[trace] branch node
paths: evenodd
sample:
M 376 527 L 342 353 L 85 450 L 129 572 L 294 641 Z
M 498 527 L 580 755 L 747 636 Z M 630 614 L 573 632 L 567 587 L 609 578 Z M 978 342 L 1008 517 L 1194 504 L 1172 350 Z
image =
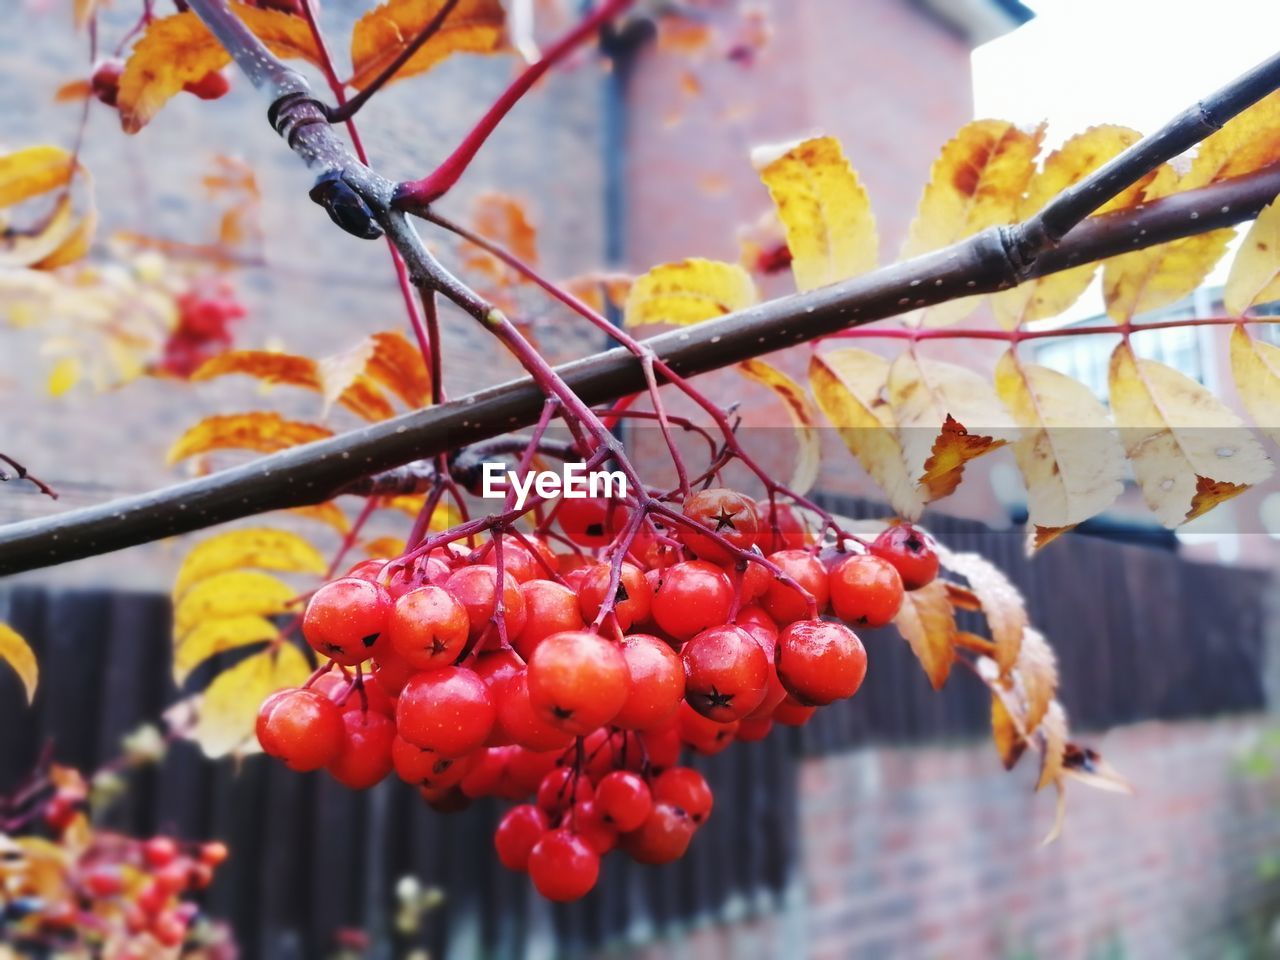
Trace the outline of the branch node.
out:
M 383 232 L 377 223 L 373 213 L 357 191 L 345 180 L 341 171 L 327 171 L 319 177 L 309 193 L 311 199 L 325 208 L 333 222 L 350 234 L 363 239 L 378 239 Z

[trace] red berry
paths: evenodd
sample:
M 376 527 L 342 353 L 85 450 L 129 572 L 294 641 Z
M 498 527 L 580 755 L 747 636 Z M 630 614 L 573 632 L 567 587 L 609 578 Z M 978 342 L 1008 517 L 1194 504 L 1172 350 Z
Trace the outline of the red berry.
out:
M 683 514 L 700 526 L 706 528 L 731 545 L 740 549 L 747 549 L 755 543 L 759 524 L 754 502 L 743 494 L 725 488 L 712 488 L 695 493 L 684 503 Z M 735 556 L 712 537 L 682 524 L 675 530 L 680 541 L 699 558 L 717 563 L 729 563 Z
M 726 622 L 733 602 L 733 587 L 725 572 L 710 562 L 698 560 L 678 563 L 662 573 L 660 585 L 653 599 L 652 608 L 654 620 L 662 630 L 679 640 L 687 640 L 702 630 Z
M 582 629 L 585 625 L 579 604 L 578 596 L 566 586 L 547 580 L 535 579 L 522 584 L 521 591 L 527 614 L 526 624 L 518 637 L 512 640 L 513 648 L 527 661 L 540 641 L 555 633 Z
M 374 662 L 372 675 L 382 690 L 390 696 L 397 696 L 411 677 L 417 672 L 407 660 L 397 654 L 387 644 L 385 649 L 380 650 Z
M 674 722 L 667 726 L 641 732 L 639 738 L 644 747 L 651 771 L 659 772 L 678 763 L 683 744 L 680 735 L 678 722 Z
M 179 894 L 188 888 L 191 876 L 191 863 L 182 858 L 181 860 L 175 860 L 162 868 L 154 871 L 154 881 L 170 895 Z
M 502 747 L 488 749 L 474 755 L 475 759 L 464 774 L 459 786 L 463 793 L 470 798 L 477 798 L 496 794 L 507 770 L 507 759 L 512 748 Z
M 620 842 L 623 849 L 637 862 L 656 865 L 673 862 L 684 855 L 696 829 L 696 825 L 688 814 L 676 804 L 657 802 L 643 824 L 636 830 L 622 835 Z
M 102 899 L 116 896 L 122 892 L 124 884 L 121 870 L 119 866 L 111 865 L 100 865 L 92 868 L 85 873 L 83 880 L 84 887 L 90 896 L 96 899 Z
M 677 727 L 680 739 L 699 753 L 705 755 L 714 755 L 724 750 L 732 743 L 737 731 L 738 720 L 722 723 L 708 718 L 694 710 L 687 701 L 681 703 L 677 716 Z
M 773 573 L 761 563 L 747 560 L 737 560 L 730 569 L 731 578 L 737 588 L 740 602 L 744 604 L 752 602 L 764 596 L 774 581 Z M 752 546 L 751 555 L 759 556 L 763 561 L 764 556 L 757 547 Z
M 652 791 L 656 802 L 669 803 L 685 811 L 696 824 L 702 824 L 710 815 L 714 802 L 713 794 L 705 779 L 698 771 L 688 767 L 673 767 L 659 775 L 653 782 Z
M 822 705 L 852 696 L 860 686 L 866 674 L 866 654 L 861 642 L 855 633 L 843 624 L 816 620 L 804 620 L 788 625 L 779 635 L 776 657 L 776 670 L 783 685 L 800 703 Z
M 772 730 L 774 722 L 771 717 L 767 716 L 761 719 L 752 717 L 744 718 L 739 724 L 736 739 L 743 742 L 755 742 L 765 739 Z
M 757 501 L 757 511 L 759 518 L 759 542 L 767 554 L 787 549 L 801 549 L 814 543 L 817 539 L 806 516 L 791 504 L 775 501 L 771 507 L 768 497 Z
M 642 622 L 649 616 L 652 599 L 652 594 L 643 572 L 633 564 L 623 562 L 614 595 L 613 613 L 621 630 L 626 631 L 634 624 Z M 578 594 L 583 619 L 590 624 L 594 622 L 606 597 L 612 573 L 611 563 L 597 563 L 586 569 Z
M 599 856 L 603 856 L 617 847 L 619 830 L 605 818 L 595 801 L 586 800 L 576 803 L 567 816 L 567 821 L 574 833 L 583 839 L 590 848 Z
M 465 648 L 471 626 L 467 609 L 445 589 L 437 586 L 423 586 L 403 594 L 395 603 L 387 624 L 387 634 L 391 649 L 416 670 L 432 670 L 453 664 Z
M 494 840 L 500 862 L 508 869 L 522 872 L 527 870 L 531 852 L 549 828 L 549 821 L 545 813 L 537 807 L 529 804 L 522 804 L 512 808 L 504 815 L 495 831 Z
M 81 792 L 63 788 L 56 791 L 46 804 L 42 814 L 45 823 L 55 832 L 60 833 L 68 828 L 79 813 L 85 798 Z
M 546 832 L 533 848 L 528 859 L 528 872 L 538 892 L 551 901 L 565 902 L 579 899 L 594 887 L 599 874 L 599 856 L 583 839 L 564 828 Z
M 466 610 L 470 625 L 470 635 L 477 638 L 495 625 L 497 569 L 492 566 L 468 566 L 453 572 L 444 586 Z M 502 583 L 503 624 L 508 642 L 519 635 L 526 623 L 526 612 L 523 597 L 517 582 L 510 574 L 504 573 Z
M 338 757 L 326 767 L 334 779 L 353 790 L 367 789 L 382 781 L 392 770 L 392 742 L 396 735 L 396 725 L 386 714 L 373 711 L 364 712 L 357 708 L 346 711 L 342 716 L 345 734 L 342 749 Z
M 295 772 L 307 772 L 319 769 L 332 763 L 341 751 L 345 735 L 341 711 L 331 700 L 321 694 L 309 689 L 291 689 L 274 694 L 262 703 L 257 720 L 257 738 L 266 753 L 281 760 Z
M 752 635 L 735 625 L 720 625 L 701 632 L 686 643 L 681 652 L 686 678 L 685 700 L 699 713 L 720 723 L 725 723 L 740 719 L 756 708 L 765 696 L 769 675 L 769 661 L 762 648 Z
M 180 946 L 186 938 L 187 928 L 187 923 L 171 911 L 158 915 L 150 926 L 150 931 L 153 937 L 163 946 L 169 948 L 175 948 Z
M 625 524 L 628 514 L 627 509 L 613 500 L 599 497 L 564 497 L 559 500 L 554 516 L 566 537 L 574 543 L 588 547 L 601 547 L 607 545 Z
M 584 631 L 570 631 L 549 636 L 535 649 L 529 663 L 527 677 L 529 696 L 534 707 L 550 722 L 573 734 L 584 735 L 612 720 L 626 702 L 630 687 L 627 665 L 618 646 L 595 634 Z
M 924 531 L 908 523 L 902 523 L 890 527 L 882 532 L 870 546 L 871 552 L 892 564 L 900 575 L 904 589 L 909 591 L 921 588 L 936 579 L 939 568 L 939 560 L 933 538 Z
M 529 696 L 527 672 L 522 669 L 505 687 L 500 697 L 496 698 L 497 710 L 496 729 L 509 741 L 527 749 L 539 752 L 569 747 L 574 735 L 546 718 L 544 713 L 535 708 Z
M 169 865 L 177 858 L 179 851 L 176 841 L 168 837 L 154 837 L 145 842 L 142 849 L 143 857 L 148 866 L 159 869 Z
M 577 803 L 591 800 L 594 795 L 594 790 L 588 777 L 575 771 L 572 767 L 562 766 L 554 769 L 544 776 L 538 788 L 536 798 L 537 805 L 551 817 L 555 818 Z
M 399 734 L 405 739 L 421 747 L 433 750 L 445 757 L 459 757 L 482 746 L 488 737 L 495 721 L 496 712 L 486 684 L 474 671 L 459 667 L 447 667 L 440 670 L 418 674 L 404 687 L 397 704 L 396 723 Z
M 558 766 L 563 753 L 560 749 L 542 752 L 532 751 L 517 747 L 508 755 L 506 774 L 509 788 L 515 796 L 522 797 L 534 794 L 545 776 Z
M 230 88 L 229 80 L 221 71 L 213 70 L 208 72 L 198 80 L 184 84 L 183 89 L 203 100 L 217 100 L 226 94 Z
M 199 852 L 199 858 L 201 862 L 210 867 L 217 867 L 223 864 L 229 858 L 229 850 L 226 844 L 218 841 L 213 841 L 202 845 Z
M 768 559 L 776 565 L 797 584 L 811 595 L 816 604 L 816 612 L 821 612 L 826 605 L 829 594 L 828 578 L 826 570 L 814 556 L 803 550 L 783 550 L 770 555 Z M 808 598 L 794 587 L 775 579 L 763 599 L 762 605 L 771 617 L 780 625 L 811 616 Z
M 776 722 L 787 726 L 798 727 L 807 723 L 817 709 L 815 706 L 802 704 L 789 695 L 775 708 L 772 719 Z
M 444 758 L 432 751 L 419 747 L 396 734 L 391 745 L 391 760 L 397 775 L 407 783 L 434 789 L 443 789 L 460 784 L 474 764 L 471 755 L 460 758 Z
M 388 562 L 385 558 L 371 558 L 359 562 L 354 565 L 344 574 L 344 578 L 364 579 L 376 583 L 380 581 L 381 575 Z
M 352 682 L 339 671 L 333 670 L 316 679 L 310 689 L 325 696 L 332 701 L 342 710 L 370 710 L 390 716 L 394 714 L 395 702 L 377 678 L 367 674 Z
M 648 634 L 634 634 L 623 639 L 621 650 L 630 678 L 630 688 L 621 709 L 611 722 L 616 726 L 634 730 L 648 730 L 668 724 L 675 716 L 685 692 L 685 672 L 680 658 L 664 640 Z
M 342 578 L 325 584 L 310 598 L 302 623 L 302 631 L 309 644 L 321 654 L 347 666 L 358 665 L 373 656 L 385 630 L 392 610 L 392 601 L 386 590 L 379 585 L 358 578 Z
M 94 97 L 104 104 L 113 107 L 117 104 L 119 84 L 124 67 L 124 62 L 118 58 L 112 58 L 101 61 L 95 68 L 90 79 L 91 91 Z
M 624 832 L 639 828 L 652 811 L 653 799 L 649 787 L 640 776 L 626 770 L 615 770 L 602 778 L 596 788 L 595 805 L 603 817 L 617 829 Z
M 875 628 L 889 624 L 899 612 L 903 597 L 903 587 L 900 575 L 892 564 L 881 557 L 869 554 L 848 556 L 834 566 L 829 577 L 831 606 L 834 613 L 848 623 Z

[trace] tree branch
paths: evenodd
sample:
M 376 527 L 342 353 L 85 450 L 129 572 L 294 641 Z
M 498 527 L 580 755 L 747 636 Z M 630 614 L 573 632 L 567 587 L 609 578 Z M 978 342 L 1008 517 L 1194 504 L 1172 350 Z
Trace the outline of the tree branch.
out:
M 682 376 L 702 373 L 845 329 L 963 296 L 993 292 L 1039 276 L 1252 219 L 1280 193 L 1280 164 L 1239 178 L 1087 220 L 1023 271 L 1015 267 L 1006 250 L 1008 228 L 994 228 L 950 247 L 823 288 L 770 301 L 691 328 L 672 331 L 643 341 Z M 527 377 L 438 406 L 416 411 L 327 440 L 285 450 L 234 468 L 152 492 L 54 516 L 0 527 L 0 575 L 79 559 L 273 510 L 320 502 L 338 494 L 360 478 L 533 425 L 543 407 L 546 395 Z M 620 347 L 555 369 L 585 403 L 602 404 L 646 389 L 642 361 Z

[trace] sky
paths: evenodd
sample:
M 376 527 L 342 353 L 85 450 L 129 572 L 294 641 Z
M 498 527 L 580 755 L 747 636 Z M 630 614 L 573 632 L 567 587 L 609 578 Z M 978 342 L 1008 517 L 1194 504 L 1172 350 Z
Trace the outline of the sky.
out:
M 1030 0 L 1038 16 L 1020 28 L 975 50 L 972 58 L 975 116 L 1010 120 L 1026 127 L 1047 120 L 1046 152 L 1094 123 L 1118 123 L 1148 134 L 1203 97 L 1280 49 L 1280 0 Z M 1103 306 L 1098 282 L 1062 319 L 1069 321 L 1102 313 Z M 1224 284 L 1232 256 L 1225 256 L 1207 282 L 1210 286 Z

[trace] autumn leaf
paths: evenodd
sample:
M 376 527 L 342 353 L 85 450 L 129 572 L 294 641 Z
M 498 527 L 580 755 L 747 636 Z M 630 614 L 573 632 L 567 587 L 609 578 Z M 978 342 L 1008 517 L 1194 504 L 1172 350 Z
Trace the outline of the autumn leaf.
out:
M 954 639 L 957 631 L 953 608 L 943 581 L 936 580 L 921 588 L 905 593 L 903 603 L 894 623 L 915 654 L 934 689 L 941 689 L 946 681 L 955 658 Z
M 235 649 L 274 640 L 279 634 L 277 626 L 262 616 L 245 615 L 210 619 L 201 621 L 175 643 L 173 666 L 175 684 L 182 686 L 197 667 L 214 656 Z
M 885 395 L 890 363 L 881 356 L 862 350 L 850 348 L 812 355 L 809 369 L 810 385 L 819 408 L 863 467 L 885 494 L 896 514 L 911 519 L 917 518 L 923 509 L 923 502 L 907 471 L 902 448 L 895 430 L 896 422 Z
M 1108 314 L 1118 323 L 1126 322 L 1139 314 L 1160 308 L 1183 298 L 1199 287 L 1225 251 L 1234 234 L 1234 228 L 1224 228 L 1153 246 L 1114 257 L 1105 262 L 1103 273 L 1103 292 Z M 1143 195 L 1144 203 L 1189 188 L 1167 164 L 1145 189 Z
M 98 215 L 95 207 L 90 206 L 75 223 L 71 230 L 61 238 L 55 249 L 32 264 L 32 269 L 43 270 L 52 270 L 72 264 L 84 258 L 90 251 L 98 223 Z
M 391 536 L 383 536 L 361 542 L 361 546 L 367 557 L 379 559 L 399 557 L 405 552 L 406 546 L 404 539 Z
M 1247 411 L 1262 430 L 1274 442 L 1280 445 L 1280 347 L 1250 338 L 1242 327 L 1234 327 L 1230 339 L 1230 361 L 1235 384 Z
M 629 290 L 624 310 L 626 325 L 630 327 L 659 323 L 678 325 L 691 325 L 745 308 L 757 303 L 757 293 L 750 275 L 739 265 L 697 258 L 657 266 L 635 280 Z
M 151 21 L 133 48 L 120 79 L 117 103 L 123 130 L 134 134 L 148 123 L 169 99 L 181 91 L 185 84 L 200 80 L 209 72 L 224 69 L 231 61 L 230 55 L 193 12 L 187 11 Z M 306 20 L 294 15 L 233 2 L 228 7 L 275 55 L 284 58 L 301 58 L 320 67 L 322 60 Z
M 1049 704 L 1039 728 L 1039 739 L 1042 745 L 1042 757 L 1041 770 L 1036 789 L 1038 791 L 1055 782 L 1061 777 L 1063 771 L 1068 734 L 1068 724 L 1065 710 L 1058 701 L 1054 700 Z
M 328 566 L 325 557 L 306 539 L 290 531 L 268 528 L 247 528 L 226 532 L 204 540 L 187 553 L 178 571 L 172 593 L 176 601 L 195 583 L 212 575 L 230 570 L 246 568 L 292 572 L 323 574 Z
M 371 338 L 374 348 L 365 372 L 369 377 L 389 390 L 412 409 L 428 405 L 431 397 L 431 385 L 429 373 L 419 349 L 397 331 L 374 333 Z
M 1021 691 L 1025 706 L 1024 717 L 1025 728 L 1029 734 L 1037 729 L 1057 692 L 1058 676 L 1056 655 L 1045 637 L 1035 629 L 1028 627 L 1024 631 L 1019 653 L 1013 672 Z
M 1008 122 L 988 119 L 969 122 L 945 145 L 935 163 L 902 252 L 903 260 L 953 244 L 985 229 L 1011 222 L 1034 171 L 1034 163 L 1043 135 L 1043 125 L 1028 133 Z M 928 308 L 914 317 L 914 322 L 927 326 L 944 326 L 956 322 L 971 312 L 980 298 L 966 297 Z
M 796 285 L 799 291 L 810 290 L 867 272 L 877 267 L 878 241 L 875 222 L 867 193 L 835 137 L 817 137 L 782 148 L 766 148 L 753 152 L 753 161 L 772 198 L 785 231 Z
M 340 507 L 331 500 L 320 504 L 289 508 L 289 512 L 295 515 L 322 523 L 330 527 L 338 533 L 344 535 L 349 532 L 351 525 L 346 515 Z
M 64 194 L 58 200 L 51 211 L 29 230 L 13 229 L 0 233 L 0 268 L 44 268 L 44 264 L 57 265 L 67 256 L 83 250 L 85 243 L 81 233 L 87 227 L 91 233 L 97 218 L 91 219 L 87 226 L 84 219 L 77 220 L 74 214 L 70 197 Z
M 49 145 L 40 145 L 22 149 L 0 157 L 0 207 L 10 206 L 65 186 L 69 183 L 77 168 L 76 162 L 72 154 L 60 147 Z
M 1107 508 L 1123 490 L 1124 450 L 1102 404 L 1085 385 L 1047 367 L 1020 362 L 1012 348 L 1000 358 L 995 371 L 995 389 L 1020 429 L 1011 447 L 1028 492 L 1028 525 L 1035 529 L 1037 547 Z
M 47 383 L 47 389 L 51 397 L 59 397 L 67 393 L 79 382 L 81 371 L 80 359 L 72 354 L 59 359 L 50 373 Z
M 1019 655 L 1024 633 L 1028 625 L 1028 618 L 1023 598 L 1017 589 L 997 567 L 977 553 L 955 553 L 940 547 L 939 557 L 947 569 L 964 577 L 979 601 L 995 643 L 994 658 L 1002 674 L 1007 674 L 1013 667 Z
M 1200 142 L 1188 173 L 1179 186 L 1180 190 L 1194 189 L 1252 172 L 1280 160 L 1280 91 L 1274 91 L 1226 122 L 1222 128 Z
M 289 610 L 298 596 L 298 590 L 281 580 L 268 574 L 249 570 L 234 570 L 216 574 L 201 580 L 184 593 L 176 605 L 174 613 L 174 634 L 180 640 L 206 620 L 254 615 L 263 617 L 275 615 Z
M 993 741 L 1004 768 L 1011 771 L 1025 750 L 1026 742 L 1016 720 L 1000 695 L 993 691 L 991 702 L 991 721 Z
M 28 703 L 32 702 L 37 688 L 39 673 L 36 657 L 25 639 L 11 627 L 4 623 L 0 623 L 0 660 L 8 664 L 17 674 L 23 685 Z
M 910 477 L 917 477 L 925 502 L 936 500 L 953 492 L 961 480 L 966 463 L 1003 445 L 1014 424 L 987 381 L 966 368 L 917 356 L 913 350 L 906 350 L 890 366 L 886 393 L 897 424 L 898 433 Z
M 792 492 L 801 495 L 807 493 L 817 480 L 821 458 L 820 438 L 815 423 L 814 412 L 804 391 L 793 379 L 769 364 L 758 359 L 750 359 L 739 364 L 737 370 L 748 379 L 770 389 L 782 400 L 794 427 L 798 449 L 789 487 Z
M 535 266 L 538 261 L 537 231 L 529 219 L 523 204 L 513 196 L 496 191 L 489 191 L 479 195 L 474 203 L 471 221 L 472 231 L 513 255 L 524 264 Z M 523 282 L 523 278 L 483 250 L 469 249 L 465 256 L 465 262 L 471 269 L 485 272 L 497 281 Z
M 1133 788 L 1115 768 L 1101 757 L 1096 750 L 1070 743 L 1064 747 L 1063 762 L 1063 775 L 1100 790 L 1129 795 L 1133 795 Z
M 1240 316 L 1252 305 L 1280 299 L 1280 201 L 1274 201 L 1262 210 L 1246 235 L 1233 261 L 1223 294 L 1224 307 L 1232 316 Z
M 442 8 L 445 0 L 389 0 L 363 15 L 354 25 L 351 41 L 351 56 L 354 72 L 348 83 L 358 89 L 364 88 L 397 58 Z M 460 0 L 433 36 L 425 42 L 397 72 L 394 79 L 399 80 L 426 72 L 453 53 L 491 53 L 501 49 L 504 37 L 505 14 L 500 0 Z
M 265 383 L 290 385 L 319 391 L 320 385 L 316 362 L 308 357 L 263 350 L 229 350 L 215 355 L 201 365 L 189 378 L 193 381 L 205 381 L 226 375 L 241 374 L 253 377 Z
M 1091 127 L 1072 137 L 1046 158 L 1042 169 L 1031 178 L 1025 197 L 1018 203 L 1014 219 L 1022 221 L 1039 212 L 1050 200 L 1078 182 L 1141 138 L 1137 131 L 1117 125 L 1100 125 Z M 1068 308 L 1084 293 L 1097 269 L 1097 264 L 1087 264 L 1073 269 L 1037 278 L 993 295 L 992 307 L 998 321 L 1008 330 L 1026 323 L 1055 316 Z M 1126 206 L 1139 198 L 1148 178 L 1143 178 L 1094 213 L 1101 213 Z
M 331 430 L 315 424 L 287 420 L 272 412 L 254 412 L 239 414 L 210 416 L 202 420 L 183 434 L 170 449 L 167 456 L 167 463 L 173 464 L 197 454 L 223 449 L 244 449 L 267 453 L 332 436 Z
M 1174 527 L 1201 514 L 1271 475 L 1272 464 L 1238 416 L 1200 384 L 1170 367 L 1154 361 L 1135 358 L 1127 344 L 1121 342 L 1113 352 L 1110 369 L 1110 392 L 1113 412 L 1138 483 L 1150 508 L 1164 525 Z
M 251 656 L 217 676 L 204 693 L 200 703 L 198 719 L 192 735 L 208 758 L 216 759 L 230 754 L 253 736 L 257 713 L 262 701 L 271 694 L 287 687 L 300 686 L 309 676 L 311 669 L 304 655 L 293 645 L 281 644 L 276 647 Z

